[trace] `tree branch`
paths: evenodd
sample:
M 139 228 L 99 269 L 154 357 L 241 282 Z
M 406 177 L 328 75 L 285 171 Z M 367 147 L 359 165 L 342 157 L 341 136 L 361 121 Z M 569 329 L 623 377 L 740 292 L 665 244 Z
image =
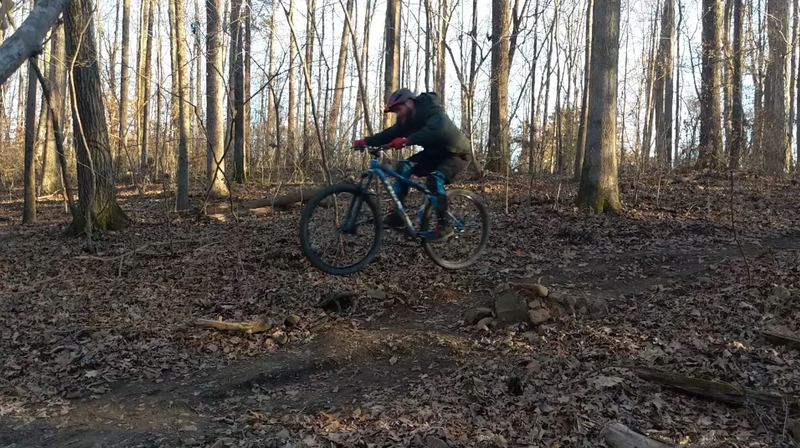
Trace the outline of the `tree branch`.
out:
M 0 45 L 0 84 L 5 83 L 12 74 L 28 59 L 32 56 L 40 53 L 42 49 L 42 43 L 48 31 L 69 3 L 69 0 L 41 0 L 15 32 Z

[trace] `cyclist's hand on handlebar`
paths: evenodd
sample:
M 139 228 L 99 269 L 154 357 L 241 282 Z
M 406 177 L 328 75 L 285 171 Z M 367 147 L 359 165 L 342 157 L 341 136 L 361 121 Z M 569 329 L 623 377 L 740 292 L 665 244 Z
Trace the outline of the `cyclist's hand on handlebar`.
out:
M 403 148 L 406 144 L 406 140 L 408 140 L 404 137 L 398 137 L 391 141 L 387 146 L 390 148 L 394 149 L 398 149 Z
M 353 146 L 354 148 L 359 150 L 363 149 L 366 145 L 366 143 L 365 139 L 358 139 L 353 141 Z

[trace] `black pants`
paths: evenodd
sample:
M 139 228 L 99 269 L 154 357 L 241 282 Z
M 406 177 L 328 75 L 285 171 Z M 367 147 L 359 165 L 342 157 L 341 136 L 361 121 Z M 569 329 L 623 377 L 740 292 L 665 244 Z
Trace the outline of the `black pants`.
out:
M 469 157 L 465 155 L 446 153 L 431 154 L 422 151 L 398 163 L 394 170 L 406 177 L 413 175 L 420 177 L 427 176 L 426 183 L 426 188 L 436 195 L 434 203 L 439 224 L 447 224 L 447 200 L 444 185 L 452 183 L 460 173 L 464 171 L 469 163 Z M 396 180 L 394 187 L 395 192 L 402 203 L 405 199 L 410 187 Z

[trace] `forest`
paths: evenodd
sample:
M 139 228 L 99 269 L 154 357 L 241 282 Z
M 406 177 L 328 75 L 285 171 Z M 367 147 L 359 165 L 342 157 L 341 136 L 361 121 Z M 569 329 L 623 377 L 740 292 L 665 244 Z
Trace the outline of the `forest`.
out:
M 800 176 L 800 5 L 798 0 L 245 0 L 168 0 L 0 0 L 0 320 L 0 447 L 507 447 L 800 447 Z M 396 116 L 384 110 L 390 94 L 401 88 L 432 93 L 469 143 L 468 166 L 448 187 L 484 205 L 484 242 L 479 256 L 462 269 L 448 268 L 432 255 L 430 242 L 382 228 L 380 216 L 393 208 L 392 193 L 377 183 L 364 200 L 372 217 L 337 250 L 356 250 L 374 223 L 379 249 L 364 267 L 341 276 L 326 272 L 310 257 L 311 209 L 334 214 L 334 230 L 349 203 L 318 196 L 338 185 L 350 192 L 370 165 L 370 152 L 356 151 L 353 143 L 395 124 Z M 390 166 L 423 149 L 407 147 L 372 156 Z M 413 191 L 406 204 L 425 221 L 427 196 Z M 466 233 L 441 244 L 448 255 L 467 247 Z

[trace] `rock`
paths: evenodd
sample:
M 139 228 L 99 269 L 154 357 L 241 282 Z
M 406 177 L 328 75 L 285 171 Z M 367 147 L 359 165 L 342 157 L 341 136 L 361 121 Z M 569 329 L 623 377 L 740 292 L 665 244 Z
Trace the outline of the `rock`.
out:
M 271 338 L 269 338 L 264 341 L 263 345 L 265 349 L 269 350 L 273 350 L 277 348 L 277 343 Z
M 387 294 L 385 291 L 381 290 L 370 290 L 366 292 L 368 293 L 367 294 L 370 298 L 378 300 L 383 300 L 387 298 Z
M 281 331 L 279 331 L 272 335 L 272 339 L 279 345 L 283 345 L 287 343 L 288 341 L 288 336 L 284 333 Z
M 439 438 L 431 435 L 430 435 L 426 437 L 426 444 L 427 448 L 449 448 L 449 446 L 446 442 Z
M 492 309 L 484 307 L 478 308 L 473 308 L 466 311 L 464 318 L 467 324 L 471 325 L 475 325 L 481 320 L 487 317 L 491 317 L 493 313 Z
M 548 298 L 557 303 L 563 303 L 564 301 L 564 297 L 559 293 L 553 292 L 548 293 Z
M 284 441 L 290 438 L 291 434 L 290 433 L 287 429 L 282 429 L 282 430 L 278 432 L 275 436 L 278 440 L 283 441 Z
M 556 331 L 556 325 L 554 324 L 543 324 L 545 325 L 541 325 L 537 328 L 537 332 L 540 336 L 544 336 L 548 334 L 553 333 Z
M 181 431 L 186 432 L 191 432 L 196 431 L 199 429 L 194 425 L 188 425 L 181 428 Z
M 541 412 L 545 414 L 548 414 L 556 410 L 555 409 L 555 408 L 546 403 L 541 403 L 538 407 Z
M 528 321 L 528 304 L 524 297 L 514 292 L 510 292 L 502 295 L 495 301 L 495 308 L 498 319 L 502 322 L 507 324 L 511 324 Z
M 703 276 L 698 278 L 698 282 L 703 286 L 710 286 L 713 284 L 713 280 L 712 280 L 708 277 Z
M 200 442 L 193 438 L 188 438 L 184 440 L 183 441 L 184 446 L 191 447 L 200 445 Z
M 539 309 L 534 309 L 529 311 L 528 314 L 530 321 L 533 325 L 540 325 L 546 322 L 552 318 L 550 313 L 547 309 L 541 308 Z
M 541 364 L 538 360 L 532 360 L 527 366 L 526 368 L 528 372 L 529 373 L 536 374 L 540 373 L 542 369 Z
M 494 440 L 495 444 L 499 447 L 502 448 L 506 448 L 508 447 L 508 443 L 505 438 L 501 435 L 495 435 Z
M 229 446 L 233 446 L 235 443 L 235 439 L 231 438 L 220 438 L 215 441 L 215 443 L 209 448 L 224 448 Z
M 588 304 L 588 310 L 590 314 L 594 317 L 601 317 L 605 316 L 608 312 L 608 305 L 605 299 L 599 298 L 595 298 L 597 299 L 590 300 Z
M 489 316 L 482 319 L 478 322 L 476 326 L 479 330 L 488 331 L 489 331 L 489 326 L 492 322 L 494 320 L 493 317 Z
M 542 308 L 543 306 L 540 300 L 533 300 L 529 302 L 528 305 L 530 309 L 535 309 Z
M 284 324 L 288 327 L 290 328 L 296 326 L 300 321 L 301 320 L 299 316 L 295 314 L 290 314 L 290 315 L 286 317 Z
M 783 286 L 780 285 L 773 288 L 771 295 L 776 296 L 778 299 L 782 300 L 786 300 L 790 298 L 791 294 L 789 290 Z
M 529 288 L 533 291 L 540 297 L 544 298 L 548 297 L 548 288 L 547 288 L 542 285 L 538 284 L 534 284 Z

